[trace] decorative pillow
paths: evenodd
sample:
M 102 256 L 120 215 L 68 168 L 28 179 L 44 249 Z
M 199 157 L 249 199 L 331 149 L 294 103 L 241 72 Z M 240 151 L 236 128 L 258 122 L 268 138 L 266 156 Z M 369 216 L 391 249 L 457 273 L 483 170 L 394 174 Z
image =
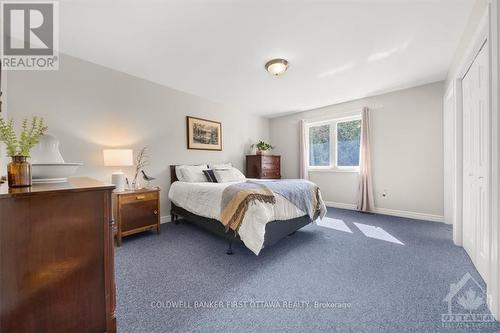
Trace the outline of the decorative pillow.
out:
M 203 170 L 207 170 L 207 165 L 205 164 L 203 165 L 197 165 L 193 166 L 189 165 L 185 165 L 177 166 L 176 169 L 176 173 L 177 177 L 180 181 L 187 182 L 207 182 L 207 180 L 203 172 Z
M 209 164 L 209 169 L 214 169 L 212 170 L 219 169 L 228 169 L 232 168 L 232 163 L 225 163 L 223 164 Z
M 228 169 L 218 169 L 214 170 L 214 173 L 218 183 L 232 182 L 245 180 L 246 178 L 239 170 L 233 167 L 232 167 Z
M 203 172 L 208 182 L 210 182 L 217 183 L 217 179 L 214 173 L 214 170 L 209 169 L 207 170 L 203 170 Z

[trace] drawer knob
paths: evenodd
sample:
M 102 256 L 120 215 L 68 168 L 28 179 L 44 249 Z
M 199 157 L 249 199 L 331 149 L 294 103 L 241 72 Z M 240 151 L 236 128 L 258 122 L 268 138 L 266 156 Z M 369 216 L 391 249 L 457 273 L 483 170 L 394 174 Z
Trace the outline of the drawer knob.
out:
M 156 210 L 154 210 L 154 215 L 157 215 L 158 213 L 158 211 Z
M 136 196 L 137 201 L 138 200 L 142 200 L 145 199 L 145 196 L 143 195 L 138 195 L 140 196 Z

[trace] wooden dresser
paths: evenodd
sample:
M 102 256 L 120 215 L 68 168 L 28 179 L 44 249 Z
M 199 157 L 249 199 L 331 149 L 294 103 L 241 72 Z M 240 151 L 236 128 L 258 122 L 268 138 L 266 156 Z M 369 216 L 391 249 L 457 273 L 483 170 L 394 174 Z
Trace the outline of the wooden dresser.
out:
M 264 154 L 260 155 L 246 155 L 246 176 L 249 178 L 274 179 L 280 179 L 281 175 L 280 156 L 276 155 L 271 155 Z
M 160 234 L 160 188 L 153 188 L 151 189 L 141 189 L 133 191 L 113 192 L 113 207 L 114 215 L 117 226 L 116 242 L 119 247 L 122 242 L 122 237 L 141 232 L 150 230 L 154 230 Z
M 113 223 L 111 216 L 111 194 L 114 187 L 88 178 L 74 178 L 65 183 L 33 185 L 31 188 L 9 189 L 6 183 L 0 186 L 0 332 L 116 332 L 114 266 L 112 234 Z

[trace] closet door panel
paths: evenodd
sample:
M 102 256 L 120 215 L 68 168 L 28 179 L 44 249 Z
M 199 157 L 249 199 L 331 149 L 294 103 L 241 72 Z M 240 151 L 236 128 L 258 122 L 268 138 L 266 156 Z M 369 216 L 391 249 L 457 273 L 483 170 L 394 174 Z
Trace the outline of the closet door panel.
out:
M 476 99 L 477 111 L 477 132 L 475 138 L 477 142 L 477 147 L 475 169 L 475 179 L 478 198 L 478 209 L 476 231 L 476 267 L 486 281 L 489 274 L 489 256 L 490 234 L 489 222 L 490 216 L 490 188 L 489 183 L 490 148 L 490 124 L 489 101 L 489 76 L 488 65 L 489 59 L 486 45 L 481 51 L 476 59 L 477 68 L 477 72 L 476 76 L 477 80 Z
M 488 282 L 489 268 L 490 229 L 489 223 L 490 197 L 489 173 L 490 157 L 490 122 L 489 99 L 489 76 L 488 66 L 489 60 L 487 48 L 483 46 L 462 82 L 463 102 L 463 236 L 463 245 L 484 280 Z
M 463 98 L 463 246 L 473 261 L 474 260 L 475 250 L 475 243 L 474 214 L 473 210 L 474 206 L 473 174 L 472 157 L 474 152 L 472 136 L 473 136 L 473 114 L 472 110 L 473 90 L 471 75 L 474 70 L 474 66 L 472 66 L 462 82 Z

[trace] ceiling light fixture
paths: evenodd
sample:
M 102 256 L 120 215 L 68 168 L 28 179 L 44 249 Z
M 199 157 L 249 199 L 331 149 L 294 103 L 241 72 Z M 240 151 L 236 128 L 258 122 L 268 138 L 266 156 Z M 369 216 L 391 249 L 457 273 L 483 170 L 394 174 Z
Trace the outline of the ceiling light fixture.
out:
M 274 76 L 277 76 L 284 73 L 287 70 L 288 66 L 288 61 L 284 59 L 278 59 L 273 59 L 269 61 L 265 64 L 265 68 L 268 72 Z

